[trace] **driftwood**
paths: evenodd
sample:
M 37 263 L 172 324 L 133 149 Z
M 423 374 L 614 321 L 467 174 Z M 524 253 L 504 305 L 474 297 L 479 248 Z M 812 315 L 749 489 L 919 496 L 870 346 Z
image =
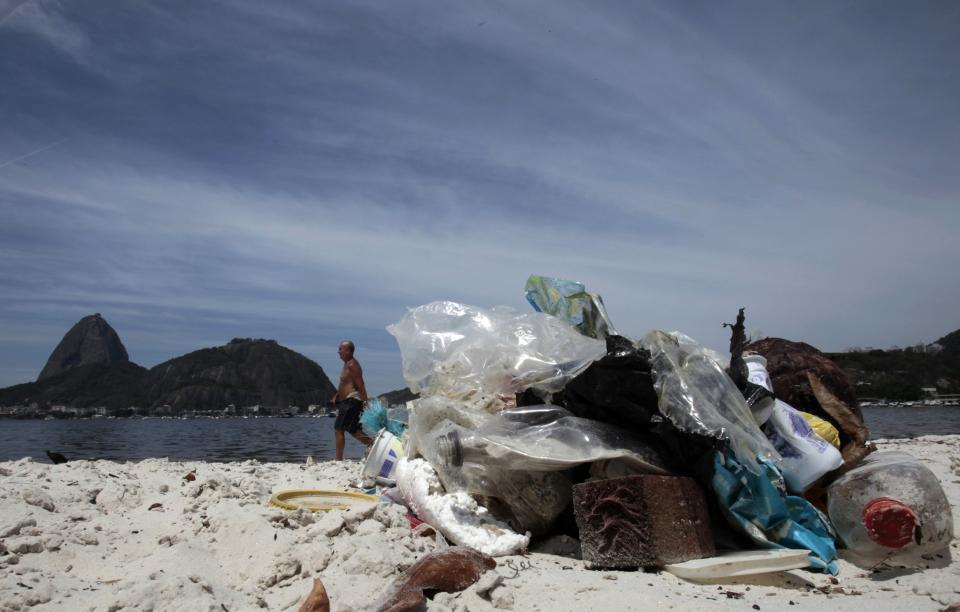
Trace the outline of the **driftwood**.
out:
M 396 579 L 387 590 L 383 603 L 378 607 L 378 612 L 405 612 L 418 609 L 426 602 L 425 591 L 458 592 L 468 587 L 477 581 L 484 572 L 496 566 L 496 561 L 488 555 L 467 547 L 453 547 L 446 549 L 432 552 L 419 560 Z
M 318 578 L 314 580 L 313 587 L 306 599 L 299 609 L 299 612 L 330 612 L 330 603 L 328 595 L 321 580 Z
M 744 351 L 747 341 L 744 322 L 745 322 L 744 308 L 740 308 L 736 320 L 735 324 L 723 323 L 723 327 L 731 327 L 730 353 L 731 357 L 727 373 L 741 391 L 745 390 L 748 380 L 748 369 L 742 355 Z

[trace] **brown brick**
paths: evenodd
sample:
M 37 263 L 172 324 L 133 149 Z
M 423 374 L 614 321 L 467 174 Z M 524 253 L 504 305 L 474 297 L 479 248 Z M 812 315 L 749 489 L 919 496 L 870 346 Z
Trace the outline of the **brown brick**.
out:
M 692 478 L 669 476 L 638 475 L 615 479 L 591 481 L 574 486 L 573 495 L 575 516 L 579 528 L 583 559 L 589 568 L 623 568 L 656 567 L 715 555 L 715 550 L 704 496 L 698 484 Z

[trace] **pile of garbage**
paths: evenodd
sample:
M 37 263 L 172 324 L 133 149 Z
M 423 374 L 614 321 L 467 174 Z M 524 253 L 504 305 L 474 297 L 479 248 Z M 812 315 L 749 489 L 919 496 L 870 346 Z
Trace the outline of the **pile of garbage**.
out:
M 534 539 L 563 534 L 579 538 L 583 560 L 591 568 L 662 567 L 683 577 L 718 577 L 802 567 L 837 574 L 837 548 L 846 548 L 852 561 L 869 566 L 894 558 L 904 563 L 947 546 L 954 534 L 950 509 L 941 486 L 929 469 L 905 453 L 876 452 L 843 372 L 811 346 L 772 338 L 747 344 L 742 309 L 731 329 L 730 356 L 711 351 L 681 332 L 653 331 L 636 340 L 618 334 L 599 296 L 574 282 L 532 275 L 524 288 L 533 312 L 498 307 L 486 309 L 443 300 L 414 308 L 388 329 L 400 346 L 405 381 L 420 398 L 395 411 L 376 405 L 365 413 L 365 428 L 381 430 L 365 462 L 362 476 L 452 543 L 495 557 L 523 552 Z

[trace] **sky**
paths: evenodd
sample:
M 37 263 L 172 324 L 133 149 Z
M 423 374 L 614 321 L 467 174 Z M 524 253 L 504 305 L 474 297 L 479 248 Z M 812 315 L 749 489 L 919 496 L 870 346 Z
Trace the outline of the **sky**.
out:
M 221 345 L 235 337 L 270 338 L 317 361 L 333 379 L 339 370 L 337 342 L 352 338 L 374 394 L 404 386 L 397 343 L 384 329 L 413 307 L 440 299 L 528 310 L 522 290 L 530 273 L 578 280 L 603 297 L 618 332 L 635 338 L 652 329 L 679 330 L 723 352 L 730 335 L 721 325 L 745 306 L 748 332 L 808 342 L 827 351 L 931 342 L 960 327 L 960 122 L 960 2 L 611 2 L 350 2 L 0 0 L 0 387 L 34 380 L 66 331 L 83 316 L 98 312 L 117 330 L 133 361 L 147 367 L 199 348 Z

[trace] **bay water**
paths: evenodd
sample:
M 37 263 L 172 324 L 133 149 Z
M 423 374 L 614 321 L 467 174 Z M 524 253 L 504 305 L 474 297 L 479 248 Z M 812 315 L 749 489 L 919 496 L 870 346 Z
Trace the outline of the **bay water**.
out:
M 56 451 L 71 459 L 139 460 L 154 457 L 166 457 L 172 460 L 196 460 L 220 462 L 254 459 L 264 462 L 303 462 L 308 455 L 320 462 L 334 458 L 334 419 L 322 417 L 273 418 L 272 417 L 207 419 L 141 418 L 42 420 L 0 419 L 0 460 L 5 461 L 29 457 L 47 462 L 46 450 Z M 867 406 L 862 409 L 873 438 L 906 438 L 932 434 L 960 434 L 960 406 Z M 346 458 L 359 459 L 363 453 L 363 446 L 347 434 Z

